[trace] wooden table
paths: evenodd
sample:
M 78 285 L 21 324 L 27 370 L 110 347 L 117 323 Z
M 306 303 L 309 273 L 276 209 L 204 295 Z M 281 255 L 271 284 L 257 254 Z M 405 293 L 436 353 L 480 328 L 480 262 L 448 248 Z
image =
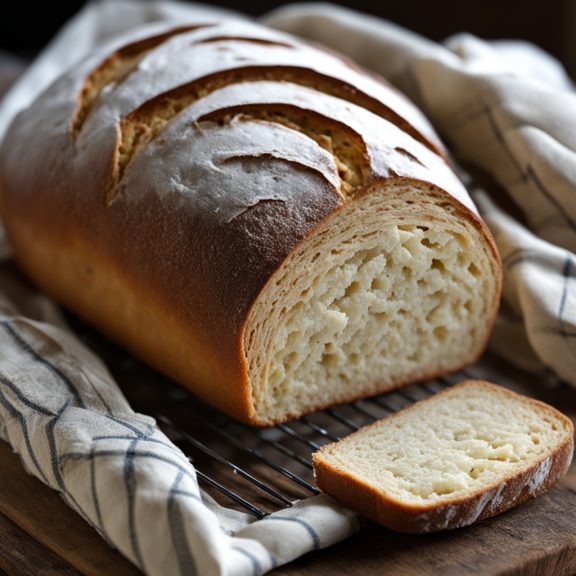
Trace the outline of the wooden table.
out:
M 388 576 L 440 575 L 444 576 L 481 575 L 503 575 L 566 576 L 576 574 L 576 466 L 574 465 L 561 483 L 539 498 L 507 513 L 469 528 L 447 533 L 422 536 L 400 535 L 373 525 L 351 538 L 329 549 L 309 554 L 287 566 L 276 569 L 272 575 L 309 576 L 368 576 L 384 574 Z M 56 493 L 25 473 L 19 461 L 6 444 L 0 442 L 0 571 L 11 576 L 27 575 L 76 574 L 124 576 L 140 573 L 130 563 L 106 545 L 91 527 L 65 505 Z M 576 415 L 576 390 L 544 393 L 545 399 L 554 401 L 566 412 Z
M 354 536 L 328 549 L 311 553 L 272 572 L 273 576 L 434 576 L 498 575 L 571 576 L 576 574 L 576 464 L 573 464 L 567 476 L 546 494 L 514 510 L 464 529 L 436 534 L 419 536 L 398 534 L 373 524 Z M 0 441 L 0 571 L 11 576 L 27 575 L 74 574 L 125 576 L 140 573 L 135 567 L 105 543 L 98 534 L 62 501 L 58 494 L 27 474 L 8 445 Z M 130 402 L 143 412 L 148 404 L 136 405 L 151 393 L 153 405 L 166 397 L 166 388 L 156 386 L 159 375 L 140 363 L 126 362 L 126 353 L 79 326 L 97 353 L 106 361 Z M 566 386 L 553 386 L 519 371 L 493 357 L 487 357 L 462 376 L 491 379 L 554 405 L 573 418 L 576 417 L 576 390 Z

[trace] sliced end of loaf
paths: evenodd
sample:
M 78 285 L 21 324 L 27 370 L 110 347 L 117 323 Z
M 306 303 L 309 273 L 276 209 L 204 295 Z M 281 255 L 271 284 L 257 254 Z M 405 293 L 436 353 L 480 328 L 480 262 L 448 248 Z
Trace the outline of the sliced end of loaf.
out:
M 198 22 L 182 28 L 155 28 L 154 37 L 135 32 L 130 44 L 105 47 L 58 80 L 11 126 L 0 154 L 3 169 L 2 211 L 17 261 L 44 290 L 158 368 L 222 410 L 249 423 L 264 425 L 462 367 L 476 358 L 484 347 L 496 310 L 500 285 L 500 265 L 490 234 L 478 218 L 471 199 L 444 160 L 430 125 L 413 105 L 385 83 L 340 58 L 251 24 Z
M 484 348 L 496 309 L 499 291 L 499 265 L 492 246 L 477 221 L 460 211 L 431 186 L 421 182 L 401 180 L 385 182 L 333 215 L 287 259 L 265 288 L 251 314 L 245 332 L 245 346 L 251 382 L 256 421 L 264 424 L 283 420 L 337 403 L 391 389 L 410 382 L 458 369 L 474 360 Z
M 416 404 L 357 432 L 336 443 L 325 446 L 314 455 L 314 470 L 318 486 L 337 500 L 387 527 L 404 532 L 421 533 L 462 527 L 505 511 L 543 492 L 565 474 L 572 460 L 575 428 L 568 418 L 550 406 L 487 382 L 467 381 Z

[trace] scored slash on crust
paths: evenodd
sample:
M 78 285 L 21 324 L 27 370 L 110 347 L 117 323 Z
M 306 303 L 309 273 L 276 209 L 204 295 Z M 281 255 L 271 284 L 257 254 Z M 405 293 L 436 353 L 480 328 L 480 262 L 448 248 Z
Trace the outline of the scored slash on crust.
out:
M 493 241 L 466 192 L 444 160 L 430 125 L 410 102 L 384 82 L 339 57 L 300 43 L 297 39 L 246 23 L 228 22 L 157 35 L 104 56 L 105 49 L 63 76 L 13 123 L 2 146 L 2 210 L 17 260 L 42 288 L 152 364 L 232 416 L 257 425 L 270 424 L 339 402 L 375 393 L 462 367 L 480 355 L 494 319 L 500 288 L 500 265 Z
M 273 68 L 266 66 L 245 66 L 231 70 L 225 70 L 193 81 L 161 94 L 146 102 L 123 118 L 120 123 L 116 162 L 114 170 L 112 190 L 118 184 L 133 156 L 144 146 L 155 138 L 172 119 L 196 102 L 214 92 L 232 84 L 262 81 L 287 82 L 311 88 L 356 104 L 384 118 L 402 126 L 408 124 L 395 113 L 377 100 L 342 82 L 305 68 L 286 66 L 277 66 Z M 436 149 L 420 134 L 410 127 L 409 131 L 415 138 L 431 148 Z M 114 192 L 109 190 L 107 194 L 108 203 L 114 198 Z
M 329 74 L 296 64 L 302 57 L 302 45 L 291 43 L 288 39 L 242 34 L 222 33 L 218 24 L 200 24 L 174 28 L 164 33 L 129 44 L 117 50 L 89 73 L 83 83 L 78 96 L 78 104 L 72 117 L 71 130 L 73 137 L 77 138 L 93 108 L 98 104 L 99 97 L 108 86 L 118 87 L 135 71 L 146 57 L 155 55 L 154 50 L 181 34 L 190 39 L 189 46 L 205 47 L 214 44 L 213 50 L 229 50 L 228 45 L 237 47 L 243 43 L 260 45 L 268 49 L 277 49 L 283 51 L 284 63 L 272 66 L 264 65 L 236 64 L 207 75 L 201 75 L 186 83 L 178 85 L 152 97 L 121 117 L 111 182 L 106 192 L 106 203 L 111 204 L 119 189 L 118 185 L 134 154 L 157 136 L 164 126 L 182 111 L 200 99 L 230 84 L 261 81 L 288 82 L 307 87 L 358 105 L 397 125 L 433 151 L 443 154 L 428 127 L 415 128 L 420 119 L 415 117 L 410 118 L 412 124 L 403 114 L 411 115 L 414 109 L 389 90 L 389 96 L 396 100 L 394 106 L 388 105 L 383 98 L 369 94 L 347 82 L 344 78 L 358 76 L 357 70 L 339 57 L 326 53 L 324 57 L 333 69 Z M 373 82 L 377 92 L 387 89 L 382 82 Z M 403 109 L 400 114 L 394 107 L 399 106 Z M 248 57 L 237 60 L 252 60 Z M 294 60 L 294 65 L 289 65 L 290 60 Z M 289 54 L 299 54 L 295 58 Z
M 108 57 L 86 77 L 78 96 L 78 105 L 72 117 L 71 130 L 74 137 L 78 135 L 95 101 L 106 86 L 120 82 L 134 70 L 142 58 L 153 49 L 176 35 L 208 27 L 215 24 L 200 24 L 174 28 L 164 33 L 123 46 Z

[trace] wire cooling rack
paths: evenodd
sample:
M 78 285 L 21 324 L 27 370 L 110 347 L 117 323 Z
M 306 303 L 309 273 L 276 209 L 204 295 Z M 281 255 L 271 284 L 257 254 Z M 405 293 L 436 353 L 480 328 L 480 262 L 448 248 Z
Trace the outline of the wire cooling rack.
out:
M 436 380 L 365 400 L 361 400 L 315 413 L 287 423 L 260 429 L 241 424 L 210 407 L 179 386 L 156 375 L 144 399 L 141 380 L 136 391 L 130 386 L 122 386 L 134 409 L 155 417 L 163 431 L 189 458 L 194 465 L 203 488 L 221 504 L 246 511 L 259 518 L 279 509 L 291 506 L 295 500 L 319 493 L 314 483 L 312 470 L 311 455 L 324 444 L 338 439 L 377 419 L 387 416 L 405 406 L 439 391 L 450 383 L 447 379 Z
M 414 402 L 425 398 L 459 381 L 466 379 L 491 379 L 514 386 L 518 375 L 506 375 L 512 368 L 503 369 L 503 362 L 489 356 L 470 369 L 442 378 L 432 380 L 373 397 L 317 412 L 287 423 L 267 428 L 256 428 L 241 424 L 209 406 L 181 387 L 128 355 L 125 351 L 102 339 L 85 326 L 78 330 L 87 342 L 108 364 L 132 407 L 137 411 L 154 417 L 163 431 L 188 457 L 195 467 L 203 489 L 222 505 L 249 513 L 259 519 L 280 509 L 292 506 L 295 501 L 318 493 L 313 477 L 311 455 L 324 444 L 337 440 L 365 425 L 385 417 Z

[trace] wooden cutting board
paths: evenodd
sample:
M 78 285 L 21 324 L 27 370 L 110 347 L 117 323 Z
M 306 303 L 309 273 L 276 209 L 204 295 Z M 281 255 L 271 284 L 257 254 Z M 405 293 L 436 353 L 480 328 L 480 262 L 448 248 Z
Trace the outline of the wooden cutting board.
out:
M 398 576 L 432 575 L 436 576 L 501 575 L 567 576 L 576 574 L 576 466 L 573 465 L 567 477 L 557 486 L 541 497 L 501 516 L 469 528 L 448 533 L 423 536 L 400 535 L 371 524 L 356 536 L 329 549 L 313 553 L 271 573 L 276 576 L 371 576 L 375 575 Z M 6 444 L 0 442 L 0 571 L 11 576 L 28 575 L 75 574 L 127 576 L 140 573 L 128 561 L 107 546 L 92 528 L 63 503 L 56 493 L 25 473 L 18 459 Z

